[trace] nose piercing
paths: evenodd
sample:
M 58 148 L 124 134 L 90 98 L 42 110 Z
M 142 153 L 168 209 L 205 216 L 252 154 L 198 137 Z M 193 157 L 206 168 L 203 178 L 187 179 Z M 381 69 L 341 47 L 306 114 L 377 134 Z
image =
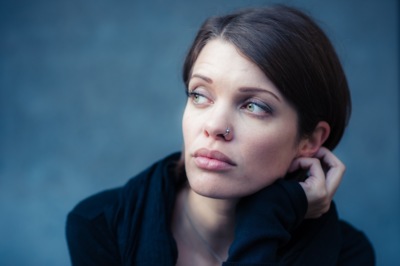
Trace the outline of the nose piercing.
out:
M 229 135 L 230 131 L 229 127 L 227 127 L 224 134 L 222 135 L 225 137 Z

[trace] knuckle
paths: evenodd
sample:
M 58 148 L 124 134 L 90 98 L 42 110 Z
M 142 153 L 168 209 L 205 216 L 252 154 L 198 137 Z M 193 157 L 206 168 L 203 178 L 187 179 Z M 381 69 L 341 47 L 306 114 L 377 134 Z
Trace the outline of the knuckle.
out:
M 323 189 L 320 189 L 318 193 L 318 196 L 317 197 L 323 201 L 325 203 L 328 199 L 328 194 L 327 190 Z

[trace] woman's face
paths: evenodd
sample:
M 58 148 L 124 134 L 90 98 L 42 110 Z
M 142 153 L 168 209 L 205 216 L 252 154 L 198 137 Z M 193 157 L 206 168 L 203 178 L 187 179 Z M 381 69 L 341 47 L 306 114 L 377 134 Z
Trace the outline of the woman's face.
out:
M 298 154 L 299 143 L 297 133 L 297 115 L 295 111 L 283 97 L 279 91 L 256 65 L 240 54 L 233 44 L 217 39 L 211 41 L 204 47 L 194 65 L 189 80 L 188 92 L 189 96 L 183 117 L 184 152 L 186 172 L 191 188 L 201 195 L 216 198 L 237 198 L 252 194 L 261 189 L 271 184 L 279 178 L 284 176 L 292 161 Z M 230 128 L 230 133 L 225 137 L 226 128 Z

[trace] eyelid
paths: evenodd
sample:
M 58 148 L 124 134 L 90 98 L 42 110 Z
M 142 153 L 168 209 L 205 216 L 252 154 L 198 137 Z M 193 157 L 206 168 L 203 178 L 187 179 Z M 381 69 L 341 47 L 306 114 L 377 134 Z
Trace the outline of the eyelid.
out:
M 189 86 L 188 90 L 187 88 L 187 92 L 188 94 L 195 93 L 201 95 L 205 97 L 210 98 L 211 96 L 208 90 L 204 86 L 200 85 L 196 86 Z
M 187 91 L 187 95 L 191 100 L 191 102 L 199 107 L 206 106 L 212 103 L 212 100 L 208 94 L 206 89 L 202 89 L 200 90 L 201 87 L 194 87 L 194 89 L 188 89 Z
M 269 113 L 273 113 L 273 108 L 268 104 L 258 100 L 256 100 L 252 102 L 254 103 L 264 110 L 265 111 Z
M 264 102 L 264 101 L 252 98 L 249 99 L 244 102 L 244 104 L 245 106 L 249 104 L 254 104 L 263 110 L 264 113 L 267 114 L 272 115 L 274 112 L 273 106 L 272 108 L 271 105 Z
M 260 94 L 258 93 L 266 94 L 273 97 L 276 100 L 280 102 L 281 101 L 280 97 L 279 97 L 274 93 L 269 90 L 255 87 L 244 87 L 239 89 L 240 92 L 247 93 Z

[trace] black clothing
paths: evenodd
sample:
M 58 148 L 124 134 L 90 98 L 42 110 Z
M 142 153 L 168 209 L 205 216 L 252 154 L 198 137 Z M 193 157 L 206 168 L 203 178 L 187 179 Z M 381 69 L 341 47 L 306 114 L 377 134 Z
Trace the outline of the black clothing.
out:
M 132 179 L 123 187 L 105 191 L 90 197 L 77 205 L 68 215 L 66 231 L 69 249 L 73 265 L 175 265 L 178 254 L 176 244 L 171 231 L 171 219 L 178 187 L 177 182 L 170 172 L 171 164 L 180 158 L 180 154 L 176 153 L 155 164 Z M 230 248 L 228 260 L 222 264 L 226 266 L 283 265 L 374 265 L 374 253 L 371 245 L 364 234 L 338 219 L 334 203 L 327 213 L 318 219 L 303 220 L 307 207 L 307 200 L 304 192 L 298 182 L 281 180 L 274 184 L 240 201 L 237 207 L 237 214 L 235 230 L 235 238 Z

